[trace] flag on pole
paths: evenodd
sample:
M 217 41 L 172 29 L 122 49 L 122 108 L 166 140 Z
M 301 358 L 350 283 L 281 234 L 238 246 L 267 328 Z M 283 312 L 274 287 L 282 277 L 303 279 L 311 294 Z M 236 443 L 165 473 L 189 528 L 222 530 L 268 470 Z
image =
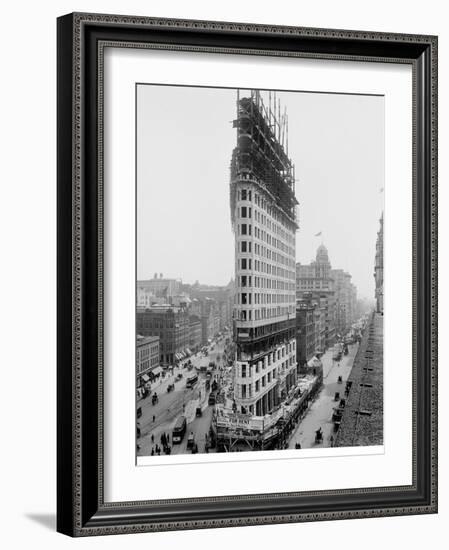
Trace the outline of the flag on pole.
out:
M 322 234 L 321 230 L 319 233 L 315 234 L 316 237 L 323 235 Z

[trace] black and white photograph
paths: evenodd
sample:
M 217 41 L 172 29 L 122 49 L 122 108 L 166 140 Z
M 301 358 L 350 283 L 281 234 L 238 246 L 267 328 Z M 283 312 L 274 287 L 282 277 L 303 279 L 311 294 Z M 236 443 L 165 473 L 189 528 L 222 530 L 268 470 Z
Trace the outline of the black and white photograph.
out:
M 304 523 L 298 540 L 308 544 L 369 540 L 363 537 L 369 521 L 407 521 L 413 515 L 436 515 L 438 508 L 438 264 L 437 259 L 438 127 L 438 36 L 398 19 L 375 28 L 335 20 L 318 18 L 313 27 L 300 15 L 301 23 L 250 14 L 243 23 L 240 4 L 236 20 L 135 15 L 71 12 L 58 18 L 57 69 L 57 531 L 75 537 L 179 531 L 185 547 L 192 532 L 244 526 L 253 547 L 253 531 L 277 523 Z M 364 519 L 365 526 L 349 535 L 347 519 Z M 208 539 L 206 546 L 235 544 L 221 537 Z M 322 521 L 329 522 L 323 539 Z
M 380 95 L 162 85 L 136 84 L 136 457 L 188 454 L 294 450 L 352 447 L 383 448 L 383 239 L 385 182 L 384 96 Z

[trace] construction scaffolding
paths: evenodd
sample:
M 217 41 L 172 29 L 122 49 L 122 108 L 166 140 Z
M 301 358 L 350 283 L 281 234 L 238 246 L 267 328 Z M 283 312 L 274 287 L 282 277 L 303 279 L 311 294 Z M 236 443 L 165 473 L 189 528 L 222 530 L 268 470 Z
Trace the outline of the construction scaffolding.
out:
M 265 105 L 259 90 L 251 90 L 249 96 L 240 98 L 240 91 L 237 89 L 237 118 L 233 121 L 233 125 L 237 130 L 237 145 L 233 152 L 231 163 L 231 217 L 234 224 L 234 209 L 236 198 L 236 184 L 244 180 L 250 180 L 255 183 L 272 198 L 281 211 L 297 229 L 297 218 L 296 207 L 298 203 L 295 196 L 295 168 L 288 154 L 288 117 L 285 107 L 282 116 L 280 100 L 274 92 L 268 91 L 268 106 Z

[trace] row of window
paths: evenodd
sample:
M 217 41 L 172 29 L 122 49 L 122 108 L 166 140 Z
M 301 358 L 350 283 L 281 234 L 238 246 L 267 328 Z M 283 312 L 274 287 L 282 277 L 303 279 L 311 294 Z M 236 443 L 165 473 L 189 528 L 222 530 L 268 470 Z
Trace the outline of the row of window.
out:
M 280 235 L 284 240 L 288 240 L 288 234 L 282 227 L 271 221 L 267 215 L 263 214 L 258 210 L 254 208 L 254 218 L 256 222 L 266 227 L 270 231 L 277 235 Z M 251 207 L 244 206 L 240 206 L 240 219 L 252 218 L 252 214 L 253 212 Z
M 252 370 L 256 374 L 285 357 L 288 359 L 280 365 L 283 368 L 293 364 L 294 360 L 294 354 L 296 347 L 296 341 L 294 340 L 285 346 L 274 351 L 268 354 L 261 360 L 253 364 L 254 365 L 244 363 L 240 365 L 238 375 L 243 378 L 252 376 Z M 289 357 L 287 357 L 289 354 L 293 354 Z
M 241 305 L 251 305 L 253 302 L 255 305 L 262 304 L 282 304 L 293 303 L 297 300 L 294 295 L 282 294 L 254 293 L 238 293 L 236 296 L 236 304 Z
M 188 329 L 189 323 L 187 319 L 174 320 L 166 321 L 168 320 L 151 319 L 144 316 L 137 319 L 138 328 L 140 327 L 144 328 L 163 329 Z
M 295 280 L 295 275 L 294 271 L 289 271 L 281 267 L 265 262 L 256 259 L 248 258 L 239 258 L 237 262 L 238 269 L 243 270 L 253 270 L 253 265 L 255 271 L 272 275 L 286 279 Z
M 147 346 L 139 346 L 137 349 L 137 353 L 138 357 L 142 360 L 147 358 L 151 355 L 150 354 L 154 356 L 158 356 L 159 352 L 159 342 L 157 345 Z
M 295 306 L 289 306 L 285 307 L 277 306 L 279 307 L 267 308 L 263 308 L 252 311 L 253 310 L 236 310 L 234 313 L 236 321 L 257 321 L 267 319 L 271 319 L 289 314 L 293 314 L 294 312 Z
M 265 288 L 273 290 L 279 290 L 290 291 L 290 294 L 293 298 L 295 295 L 295 284 L 280 280 L 267 278 L 263 277 L 247 275 L 242 275 L 237 278 L 237 286 L 240 286 L 242 288 L 250 287 L 257 288 Z
M 271 246 L 275 248 L 281 248 L 280 243 L 283 241 L 280 241 L 269 232 L 259 228 L 256 224 L 254 227 L 254 236 L 258 239 L 267 243 Z M 237 226 L 237 231 L 238 235 L 253 235 L 253 225 L 250 223 L 238 223 Z M 284 237 L 284 241 L 290 242 L 290 244 L 295 245 L 295 240 L 294 236 L 290 238 L 287 233 Z M 289 253 L 293 256 L 294 254 L 294 246 L 288 248 Z M 296 269 L 296 263 L 295 266 Z
M 254 225 L 254 237 L 266 243 L 271 246 L 277 248 L 281 248 L 276 245 L 280 242 L 268 232 Z M 239 236 L 246 235 L 253 236 L 253 225 L 249 223 L 238 223 L 237 226 L 237 233 Z M 289 255 L 294 256 L 294 248 L 289 246 Z M 294 266 L 296 271 L 296 263 L 293 261 Z M 294 245 L 294 238 L 292 243 Z
M 306 288 L 315 288 L 324 289 L 328 290 L 329 289 L 329 285 L 330 284 L 319 281 L 306 281 L 300 280 L 302 281 L 297 281 L 297 289 L 300 290 Z
M 238 384 L 239 388 L 239 393 L 242 399 L 251 398 L 253 397 L 253 386 L 254 388 L 254 396 L 273 381 L 280 374 L 285 374 L 285 372 L 288 367 L 286 361 L 284 366 L 278 369 L 274 369 L 261 377 L 259 380 L 255 380 L 254 384 L 250 383 L 246 384 Z M 290 364 L 293 365 L 293 358 L 291 358 Z
M 294 263 L 293 260 L 266 247 L 257 243 L 254 243 L 254 253 L 258 255 L 274 261 L 278 263 L 292 267 Z M 239 244 L 239 251 L 243 253 L 252 253 L 252 242 L 242 240 Z
M 265 200 L 262 196 L 257 193 L 254 193 L 254 204 L 265 212 L 274 220 L 279 223 L 288 230 L 292 231 L 291 230 L 292 224 L 285 215 L 280 213 L 278 209 L 273 206 L 270 201 Z M 240 189 L 237 193 L 237 200 L 252 202 L 253 195 L 252 190 L 248 189 Z
M 277 257 L 281 258 L 285 257 L 278 253 L 275 250 L 271 250 L 266 246 L 255 243 L 254 252 L 257 254 L 262 255 L 266 257 L 271 257 L 275 258 Z M 293 257 L 296 255 L 294 249 L 285 245 L 280 241 L 276 239 L 273 239 L 272 247 L 281 250 L 285 254 L 287 254 L 286 260 L 288 260 L 288 256 Z M 250 253 L 252 252 L 252 242 L 243 240 L 239 244 L 239 252 Z

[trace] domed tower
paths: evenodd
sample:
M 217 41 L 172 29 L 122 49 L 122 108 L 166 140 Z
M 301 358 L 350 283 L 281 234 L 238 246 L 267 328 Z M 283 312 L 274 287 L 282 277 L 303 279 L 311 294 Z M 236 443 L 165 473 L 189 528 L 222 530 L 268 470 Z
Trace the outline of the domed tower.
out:
M 329 260 L 327 248 L 322 244 L 317 249 L 315 266 L 316 272 L 316 277 L 319 278 L 328 279 L 330 274 L 331 265 Z

